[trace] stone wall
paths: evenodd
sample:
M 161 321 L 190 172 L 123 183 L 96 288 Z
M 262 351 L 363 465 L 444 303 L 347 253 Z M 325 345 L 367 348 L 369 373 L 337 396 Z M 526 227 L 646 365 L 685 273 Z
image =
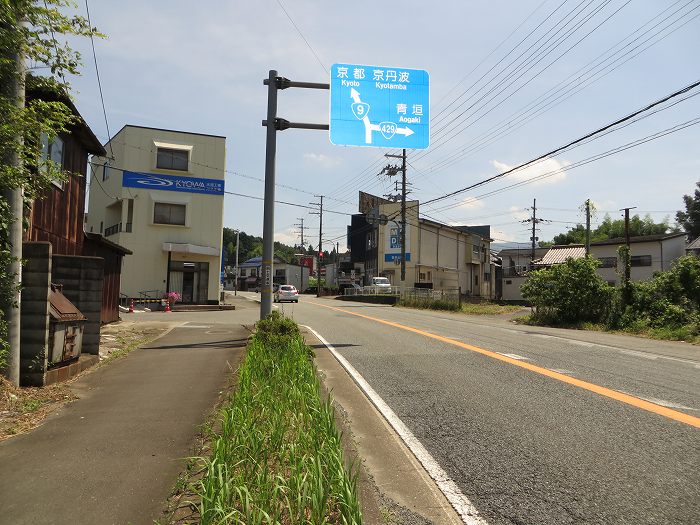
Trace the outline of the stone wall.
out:
M 99 345 L 101 321 L 102 295 L 104 268 L 104 259 L 96 257 L 53 255 L 52 283 L 63 285 L 63 293 L 87 318 L 83 334 L 82 353 L 87 354 L 99 355 Z
M 49 334 L 49 293 L 52 267 L 51 244 L 47 242 L 32 242 L 23 244 L 23 257 L 26 261 L 22 269 L 21 316 L 20 385 L 25 386 L 40 386 L 44 384 L 44 377 L 47 367 L 47 349 Z

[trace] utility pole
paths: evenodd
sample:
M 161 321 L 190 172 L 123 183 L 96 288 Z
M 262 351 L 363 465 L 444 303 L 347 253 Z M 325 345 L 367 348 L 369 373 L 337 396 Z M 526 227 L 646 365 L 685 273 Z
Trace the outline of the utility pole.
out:
M 631 290 L 630 286 L 631 274 L 631 253 L 630 242 L 629 219 L 630 221 L 629 211 L 637 207 L 627 207 L 620 210 L 625 212 L 625 232 L 626 254 L 626 260 L 622 262 L 624 263 L 623 290 L 623 304 L 625 305 L 629 304 L 631 297 Z
M 591 210 L 590 199 L 585 200 L 586 214 L 586 225 L 585 248 L 585 252 L 586 256 L 590 255 L 590 226 Z
M 384 154 L 387 158 L 398 158 L 402 160 L 401 167 L 389 165 L 383 168 L 381 173 L 387 173 L 390 177 L 397 175 L 400 170 L 402 175 L 401 190 L 400 194 L 401 202 L 401 230 L 400 234 L 401 240 L 401 284 L 402 290 L 405 286 L 406 272 L 406 199 L 407 193 L 406 158 L 406 149 L 403 149 L 401 155 Z M 394 196 L 396 201 L 396 196 Z
M 235 257 L 234 280 L 234 295 L 237 296 L 238 280 L 239 268 L 238 270 L 239 258 L 239 238 L 240 230 L 236 230 L 236 248 Z
M 536 205 L 536 199 L 533 199 L 532 216 L 528 219 L 521 221 L 524 223 L 532 222 L 531 245 L 531 266 L 533 262 L 534 263 L 536 255 L 536 242 L 539 238 L 536 236 L 537 226 L 538 224 L 547 220 L 538 218 L 536 214 L 537 210 Z
M 305 248 L 304 235 L 304 231 L 309 228 L 304 226 L 304 219 L 303 217 L 298 219 L 300 222 L 300 224 L 294 224 L 294 226 L 299 228 L 299 232 L 298 232 L 301 238 L 301 246 L 304 250 Z
M 319 240 L 317 260 L 318 261 L 317 265 L 318 269 L 317 276 L 317 297 L 321 297 L 321 264 L 322 242 L 322 238 L 323 200 L 324 196 L 320 195 L 314 195 L 320 199 L 320 203 L 310 203 L 313 205 L 319 206 L 319 212 L 310 212 L 310 213 L 319 215 Z
M 10 209 L 12 221 L 8 229 L 8 241 L 10 245 L 11 262 L 9 268 L 5 269 L 11 275 L 12 297 L 4 312 L 4 317 L 8 324 L 8 341 L 10 349 L 7 361 L 6 377 L 14 386 L 19 386 L 20 366 L 20 317 L 21 295 L 20 291 L 21 281 L 23 197 L 22 186 L 3 189 L 2 194 Z M 15 64 L 15 71 L 8 76 L 7 83 L 3 88 L 5 94 L 15 105 L 19 112 L 25 107 L 25 74 L 24 55 L 20 45 L 17 50 L 9 55 Z M 17 169 L 21 168 L 22 163 L 18 150 L 24 138 L 20 134 L 12 138 L 17 144 L 17 148 L 10 152 L 8 156 L 4 161 L 9 165 Z

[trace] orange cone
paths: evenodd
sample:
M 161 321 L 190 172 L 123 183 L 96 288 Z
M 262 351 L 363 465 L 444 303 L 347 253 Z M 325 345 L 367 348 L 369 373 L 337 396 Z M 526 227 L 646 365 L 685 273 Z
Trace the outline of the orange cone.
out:
M 163 311 L 167 312 L 171 312 L 170 303 L 169 301 L 166 301 L 165 310 Z
M 132 298 L 130 301 L 130 303 L 128 313 L 134 313 L 134 302 Z

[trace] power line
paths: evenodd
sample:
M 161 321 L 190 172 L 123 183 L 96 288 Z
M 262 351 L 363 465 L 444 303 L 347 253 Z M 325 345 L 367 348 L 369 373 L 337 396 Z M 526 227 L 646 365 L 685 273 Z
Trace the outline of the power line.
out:
M 276 200 L 273 202 L 280 204 L 301 208 L 312 210 L 316 210 L 317 208 L 310 206 L 280 200 Z M 225 194 L 257 200 L 264 200 L 264 197 L 255 196 L 236 192 L 224 191 Z M 110 165 L 109 168 L 122 172 L 130 172 L 148 176 L 150 174 L 138 172 L 132 172 L 132 171 Z M 347 216 L 351 216 L 353 214 L 334 210 L 327 210 L 326 208 L 325 212 L 335 214 Z M 101 166 L 101 164 L 90 162 L 90 166 Z M 99 182 L 99 179 L 93 177 L 94 180 L 98 181 L 100 188 L 105 191 Z M 105 192 L 105 194 L 114 199 L 119 200 L 115 197 L 112 197 Z
M 694 125 L 700 124 L 700 117 L 695 118 L 677 125 L 606 151 L 581 160 L 577 162 L 564 167 L 553 170 L 527 180 L 516 183 L 476 196 L 472 199 L 480 199 L 486 197 L 541 180 L 569 170 L 573 169 L 638 146 Z M 451 209 L 465 203 L 457 203 L 434 210 L 438 212 L 444 210 Z
M 277 0 L 277 2 L 285 14 L 299 34 L 306 44 L 318 62 L 327 74 L 329 74 L 328 70 L 319 57 L 299 28 L 289 14 L 281 2 L 281 0 Z
M 114 154 L 111 143 L 111 136 L 105 106 L 98 65 L 95 48 L 89 9 L 88 0 L 85 0 L 86 11 L 88 23 L 90 27 L 90 38 L 98 85 L 101 102 L 107 134 L 108 139 L 108 143 L 110 146 L 110 152 L 112 160 L 114 160 Z
M 512 81 L 497 90 L 503 82 L 482 95 L 479 99 L 442 128 L 443 134 L 440 138 L 445 138 L 439 144 L 423 154 L 420 158 L 424 158 L 449 143 L 475 123 L 483 118 L 505 102 L 521 89 L 531 82 L 573 49 L 627 5 L 632 0 L 627 0 L 624 4 L 606 18 L 567 49 L 523 83 L 514 89 L 501 100 L 497 102 L 470 123 L 463 126 L 455 132 L 456 126 L 448 131 L 447 127 L 485 98 L 490 97 L 481 106 L 461 120 L 466 123 L 468 119 L 476 116 L 477 112 L 482 109 L 513 85 L 544 59 L 579 28 L 589 21 L 594 15 L 605 7 L 611 0 L 594 12 L 566 34 L 561 41 L 556 43 L 544 53 L 539 55 L 534 54 L 537 50 L 531 54 L 530 58 L 538 57 L 534 64 L 528 65 L 528 69 L 522 72 Z
M 562 146 L 556 148 L 529 161 L 493 176 L 463 188 L 425 202 L 425 205 L 451 197 L 505 176 L 515 171 L 523 168 L 557 154 L 573 146 L 631 119 L 649 110 L 674 98 L 690 91 L 700 85 L 700 81 L 697 81 L 648 105 L 630 114 L 589 133 Z
M 531 121 L 535 118 L 603 78 L 648 49 L 660 42 L 699 16 L 700 14 L 694 16 L 645 46 L 648 42 L 674 25 L 700 7 L 697 6 L 673 20 L 653 34 L 648 33 L 691 4 L 692 0 L 643 32 L 644 28 L 680 2 L 680 0 L 675 4 L 665 9 L 600 55 L 524 107 L 499 122 L 471 141 L 463 145 L 461 151 L 455 152 L 435 162 L 428 168 L 431 172 L 449 167 L 466 155 L 480 150 Z M 599 62 L 601 58 L 607 55 L 636 34 L 641 32 L 641 34 Z M 625 49 L 646 36 L 647 38 L 618 57 Z M 646 47 L 635 53 L 631 54 L 642 46 Z

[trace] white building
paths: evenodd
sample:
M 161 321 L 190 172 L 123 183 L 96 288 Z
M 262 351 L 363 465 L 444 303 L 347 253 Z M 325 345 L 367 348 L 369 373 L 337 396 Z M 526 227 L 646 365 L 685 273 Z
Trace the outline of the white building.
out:
M 183 303 L 218 303 L 222 248 L 225 163 L 225 137 L 126 125 L 104 146 L 113 159 L 93 157 L 94 166 L 91 179 L 87 230 L 99 233 L 133 252 L 133 256 L 123 262 L 121 293 L 131 297 L 160 297 L 168 291 L 179 292 Z
M 630 273 L 631 281 L 651 280 L 656 272 L 669 270 L 675 260 L 686 254 L 685 233 L 673 233 L 630 237 L 631 268 Z M 625 238 L 615 238 L 591 243 L 590 255 L 601 263 L 596 272 L 611 285 L 618 285 L 620 281 L 619 268 L 620 263 L 618 249 L 626 243 Z M 583 245 L 551 246 L 540 260 L 535 261 L 534 268 L 543 268 L 563 263 L 569 258 L 585 257 L 585 249 Z M 521 286 L 528 278 L 526 269 L 521 272 L 507 272 L 505 264 L 506 259 L 503 255 L 504 267 L 502 281 L 502 300 L 522 301 Z

